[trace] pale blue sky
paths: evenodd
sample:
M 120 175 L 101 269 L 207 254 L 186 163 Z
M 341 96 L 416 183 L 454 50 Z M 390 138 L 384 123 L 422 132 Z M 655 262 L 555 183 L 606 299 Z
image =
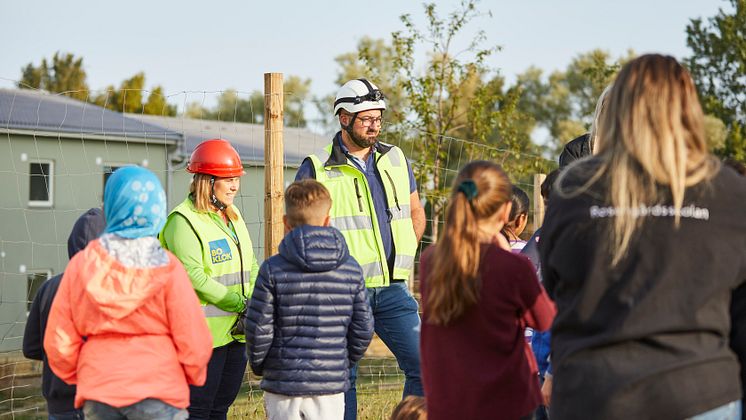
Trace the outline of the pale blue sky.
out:
M 1 0 L 0 14 L 0 78 L 18 80 L 21 67 L 30 61 L 35 63 L 59 50 L 83 56 L 90 87 L 96 90 L 119 82 L 139 71 L 146 72 L 148 88 L 161 83 L 168 94 L 184 91 L 215 91 L 232 87 L 244 92 L 262 88 L 263 73 L 273 71 L 311 78 L 313 94 L 326 94 L 335 90 L 334 80 L 337 69 L 333 57 L 354 49 L 358 40 L 364 36 L 389 38 L 391 32 L 402 28 L 398 16 L 408 12 L 422 22 L 422 6 L 420 1 L 380 0 L 368 2 L 330 0 L 306 1 L 179 1 L 135 0 L 119 1 L 83 0 L 79 1 Z M 713 16 L 720 7 L 730 9 L 729 2 L 717 0 L 493 0 L 481 2 L 480 8 L 493 14 L 477 19 L 472 27 L 485 30 L 488 43 L 504 46 L 490 61 L 510 79 L 532 64 L 549 71 L 565 67 L 576 54 L 596 48 L 606 49 L 616 57 L 631 48 L 638 52 L 663 52 L 680 58 L 687 55 L 685 27 L 690 18 Z M 441 14 L 451 11 L 456 1 L 436 1 Z M 12 83 L 0 79 L 0 86 L 7 87 Z

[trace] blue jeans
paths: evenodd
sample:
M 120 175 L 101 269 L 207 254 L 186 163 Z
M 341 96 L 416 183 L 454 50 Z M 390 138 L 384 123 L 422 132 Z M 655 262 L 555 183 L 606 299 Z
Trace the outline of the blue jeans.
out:
M 549 411 L 548 407 L 542 404 L 538 406 L 534 412 L 534 419 L 537 420 L 548 420 L 549 418 Z M 543 385 L 545 379 L 544 376 L 539 376 L 539 381 L 540 385 Z
M 689 419 L 694 420 L 740 420 L 742 417 L 742 404 L 741 400 L 737 400 L 692 417 Z
M 188 409 L 190 419 L 209 420 L 227 420 L 227 411 L 235 399 L 240 389 L 246 371 L 247 359 L 245 343 L 234 342 L 214 349 L 208 365 L 206 382 L 202 387 L 190 386 L 190 405 Z
M 396 357 L 399 368 L 405 373 L 405 383 L 403 393 L 403 397 L 410 395 L 424 396 L 420 373 L 420 357 L 419 340 L 421 321 L 418 312 L 418 305 L 415 299 L 408 291 L 406 282 L 395 282 L 387 287 L 368 288 L 369 300 L 374 318 L 376 333 Z M 345 394 L 345 420 L 355 420 L 357 413 L 356 388 L 357 365 L 350 370 L 350 388 Z
M 86 419 L 93 420 L 185 420 L 188 415 L 186 410 L 175 407 L 156 399 L 146 399 L 125 407 L 114 407 L 104 403 L 89 400 L 84 403 L 84 411 Z
M 48 418 L 50 420 L 84 420 L 84 415 L 83 410 L 72 410 L 65 412 L 49 413 Z

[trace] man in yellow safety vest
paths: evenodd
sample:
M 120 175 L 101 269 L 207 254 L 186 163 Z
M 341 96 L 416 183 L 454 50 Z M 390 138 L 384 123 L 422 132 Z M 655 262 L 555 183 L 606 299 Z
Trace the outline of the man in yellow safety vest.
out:
M 383 94 L 375 85 L 365 79 L 356 79 L 343 84 L 336 96 L 334 111 L 342 128 L 334 137 L 330 144 L 305 159 L 297 172 L 296 179 L 315 178 L 330 191 L 332 202 L 330 225 L 341 231 L 352 255 L 362 268 L 375 321 L 375 331 L 394 354 L 406 376 L 403 395 L 423 395 L 420 373 L 419 342 L 420 320 L 417 303 L 407 288 L 407 280 L 413 272 L 416 250 L 425 228 L 425 213 L 420 201 L 411 167 L 400 148 L 378 141 L 384 111 L 386 106 Z M 351 370 L 350 390 L 345 394 L 345 420 L 356 418 L 356 367 Z

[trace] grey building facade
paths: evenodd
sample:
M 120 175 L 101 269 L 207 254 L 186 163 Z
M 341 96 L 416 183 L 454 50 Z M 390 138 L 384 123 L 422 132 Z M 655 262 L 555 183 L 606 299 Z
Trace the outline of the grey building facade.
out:
M 105 182 L 111 172 L 124 165 L 138 165 L 146 167 L 157 174 L 166 190 L 170 209 L 187 196 L 191 176 L 185 169 L 189 156 L 196 145 L 208 138 L 224 138 L 232 143 L 241 156 L 246 172 L 242 180 L 240 196 L 236 203 L 245 218 L 257 258 L 263 260 L 264 168 L 264 129 L 263 125 L 118 113 L 62 96 L 28 90 L 0 89 L 0 353 L 20 349 L 28 308 L 38 286 L 49 277 L 61 273 L 67 264 L 67 238 L 75 220 L 88 208 L 101 206 Z M 329 139 L 302 129 L 284 129 L 285 184 L 292 182 L 296 169 L 304 157 L 328 143 Z
M 88 208 L 101 206 L 105 182 L 110 172 L 123 165 L 142 165 L 157 174 L 165 187 L 170 183 L 169 167 L 182 142 L 181 135 L 158 126 L 133 119 L 121 114 L 65 97 L 28 90 L 0 90 L 0 351 L 20 349 L 29 303 L 39 285 L 48 277 L 62 272 L 67 262 L 67 239 L 74 221 Z

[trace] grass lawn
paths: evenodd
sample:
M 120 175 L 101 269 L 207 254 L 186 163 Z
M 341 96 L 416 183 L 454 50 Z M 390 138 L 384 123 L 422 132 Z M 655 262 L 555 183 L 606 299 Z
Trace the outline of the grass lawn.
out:
M 363 358 L 358 367 L 357 391 L 358 399 L 358 420 L 388 420 L 393 410 L 401 399 L 404 380 L 404 376 L 397 366 L 396 360 L 391 357 L 374 357 Z M 259 388 L 259 378 L 249 374 L 248 380 L 245 384 L 229 412 L 229 418 L 256 419 L 264 419 L 263 393 Z
M 41 363 L 23 358 L 19 351 L 0 356 L 0 419 L 31 420 L 46 419 L 45 402 L 41 395 Z M 391 413 L 400 400 L 404 381 L 404 376 L 397 366 L 396 360 L 388 354 L 382 351 L 371 353 L 361 360 L 358 369 L 357 389 L 358 393 L 358 418 L 362 420 L 374 420 L 389 419 Z M 229 411 L 229 419 L 264 419 L 263 394 L 259 387 L 259 378 L 249 373 L 243 386 L 234 404 Z
M 363 420 L 388 420 L 393 410 L 401 399 L 402 387 L 400 386 L 396 388 L 378 390 L 370 387 L 358 389 L 358 419 Z M 253 391 L 249 393 L 241 393 L 232 407 L 229 412 L 229 418 L 255 419 L 265 419 L 265 414 L 262 395 L 262 391 Z

